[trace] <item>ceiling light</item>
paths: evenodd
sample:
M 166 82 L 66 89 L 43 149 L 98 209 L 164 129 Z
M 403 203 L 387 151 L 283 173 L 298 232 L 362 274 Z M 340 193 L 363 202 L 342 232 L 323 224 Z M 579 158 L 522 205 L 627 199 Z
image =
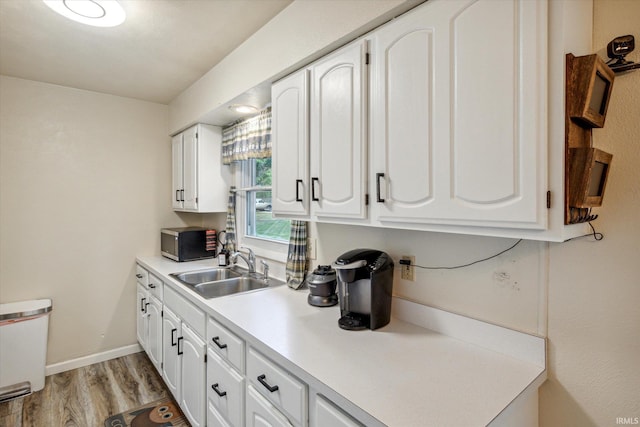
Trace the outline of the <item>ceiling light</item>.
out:
M 229 109 L 233 111 L 238 113 L 245 114 L 254 113 L 258 111 L 258 108 L 255 107 L 250 105 L 240 104 L 234 104 L 229 106 Z
M 43 0 L 46 5 L 56 12 L 74 21 L 89 25 L 101 27 L 111 27 L 119 25 L 125 20 L 126 16 L 125 12 L 121 5 L 115 0 Z

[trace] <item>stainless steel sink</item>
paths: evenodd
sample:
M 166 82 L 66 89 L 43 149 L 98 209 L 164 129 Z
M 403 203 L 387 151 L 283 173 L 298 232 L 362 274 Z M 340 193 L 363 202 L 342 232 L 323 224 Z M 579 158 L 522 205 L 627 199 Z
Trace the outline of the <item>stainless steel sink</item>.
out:
M 193 289 L 205 298 L 214 298 L 227 295 L 261 289 L 269 287 L 269 283 L 257 278 L 244 276 L 241 276 L 212 282 L 204 283 L 192 286 Z
M 209 299 L 238 293 L 247 292 L 284 284 L 284 282 L 271 278 L 266 280 L 258 273 L 250 273 L 245 269 L 235 266 L 230 268 L 215 268 L 178 273 L 169 274 L 184 286 L 195 291 L 205 298 Z
M 242 273 L 228 268 L 211 268 L 213 269 L 199 270 L 181 273 L 175 273 L 170 275 L 184 284 L 189 285 L 198 285 L 207 282 L 217 281 L 241 276 Z

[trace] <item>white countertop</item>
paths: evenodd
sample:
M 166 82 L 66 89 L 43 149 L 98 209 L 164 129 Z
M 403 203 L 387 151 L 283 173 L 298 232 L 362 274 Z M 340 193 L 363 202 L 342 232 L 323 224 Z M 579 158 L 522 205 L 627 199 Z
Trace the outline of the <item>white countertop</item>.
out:
M 175 289 L 184 290 L 183 295 L 229 327 L 243 329 L 243 338 L 254 344 L 258 341 L 269 350 L 268 356 L 280 356 L 293 365 L 284 367 L 297 374 L 301 371 L 326 386 L 382 423 L 389 426 L 486 426 L 529 386 L 538 386 L 545 378 L 544 362 L 536 363 L 496 351 L 471 343 L 392 317 L 390 324 L 375 331 L 348 331 L 338 328 L 339 306 L 320 308 L 307 304 L 308 290 L 295 291 L 285 286 L 206 300 L 174 281 L 166 274 L 209 267 L 215 263 L 211 260 L 183 264 L 159 257 L 138 257 L 138 262 L 153 272 L 162 276 L 163 281 Z M 502 328 L 465 318 L 469 322 L 481 323 L 483 328 Z M 512 336 L 526 335 L 507 330 Z

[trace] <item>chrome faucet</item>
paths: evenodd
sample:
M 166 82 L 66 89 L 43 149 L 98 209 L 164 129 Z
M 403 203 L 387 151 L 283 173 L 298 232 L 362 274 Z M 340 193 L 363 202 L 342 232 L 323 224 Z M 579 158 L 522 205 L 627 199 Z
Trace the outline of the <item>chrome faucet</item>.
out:
M 244 260 L 248 267 L 248 273 L 255 273 L 255 255 L 251 249 L 242 245 L 241 248 L 247 249 L 248 253 L 248 257 L 238 251 L 231 254 L 230 258 L 233 263 L 236 263 L 238 257 Z

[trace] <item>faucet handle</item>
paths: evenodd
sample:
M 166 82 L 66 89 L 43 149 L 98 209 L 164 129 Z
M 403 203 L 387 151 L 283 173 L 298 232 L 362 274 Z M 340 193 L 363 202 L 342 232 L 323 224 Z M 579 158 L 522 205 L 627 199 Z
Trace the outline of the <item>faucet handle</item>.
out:
M 250 248 L 246 246 L 242 246 L 239 248 L 246 249 L 248 252 L 248 256 L 250 261 L 255 263 L 255 255 L 251 248 Z

